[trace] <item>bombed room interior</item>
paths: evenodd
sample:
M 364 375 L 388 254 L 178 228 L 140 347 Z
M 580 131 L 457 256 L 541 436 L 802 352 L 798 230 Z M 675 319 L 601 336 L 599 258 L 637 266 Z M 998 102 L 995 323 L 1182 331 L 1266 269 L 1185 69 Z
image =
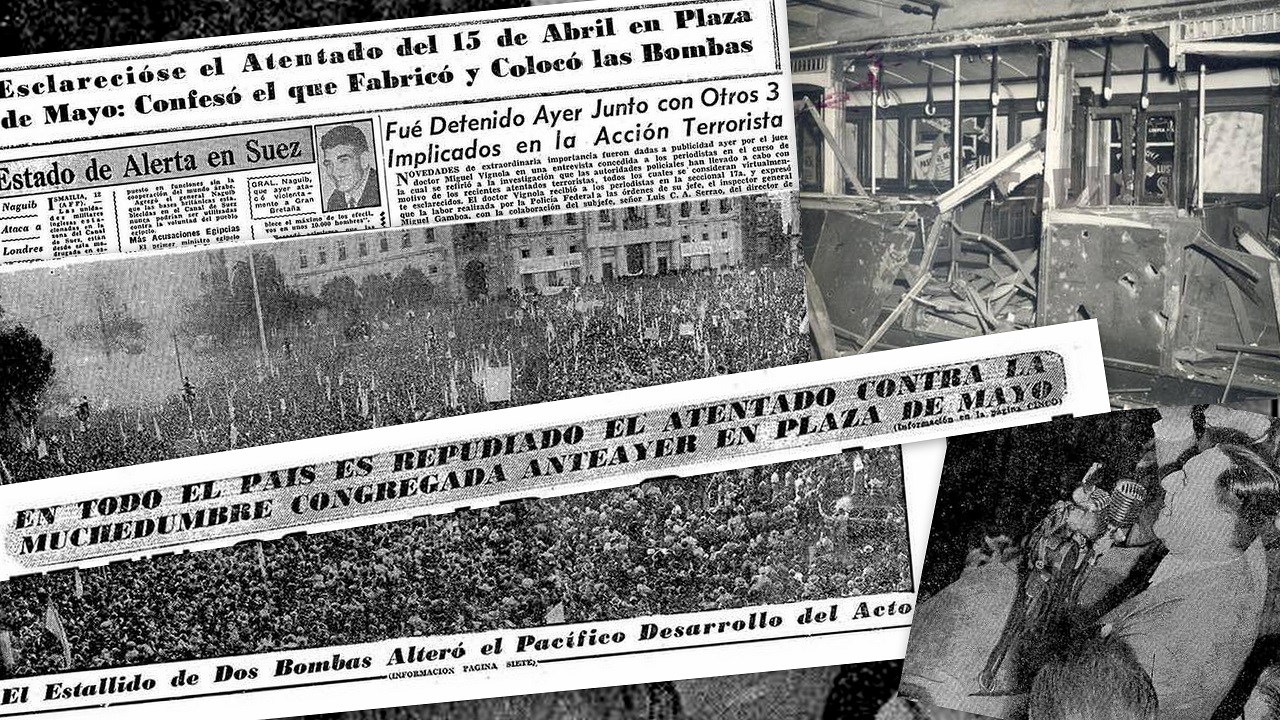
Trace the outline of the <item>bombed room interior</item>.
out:
M 1099 323 L 1111 391 L 1117 405 L 1235 400 L 1274 394 L 1280 386 L 1280 130 L 1280 10 L 1271 2 L 1180 2 L 1157 5 L 1133 0 L 961 1 L 794 0 L 789 9 L 805 253 L 812 271 L 810 295 L 817 303 L 815 335 L 826 356 L 1093 318 Z

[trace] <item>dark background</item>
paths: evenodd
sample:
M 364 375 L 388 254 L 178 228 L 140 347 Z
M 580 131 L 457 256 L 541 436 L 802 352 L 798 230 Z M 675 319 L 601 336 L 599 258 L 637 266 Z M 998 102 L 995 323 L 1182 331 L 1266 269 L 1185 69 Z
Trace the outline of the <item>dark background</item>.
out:
M 1015 543 L 1033 529 L 1054 502 L 1068 498 L 1093 462 L 1104 464 L 1095 480 L 1105 488 L 1134 469 L 1147 442 L 1153 437 L 1152 424 L 1160 418 L 1156 410 L 1112 412 L 1078 419 L 1064 418 L 1041 424 L 949 438 L 920 589 L 920 599 L 927 598 L 958 578 L 969 550 L 982 546 L 984 536 L 1008 535 Z
M 0 56 L 75 50 L 132 44 L 312 27 L 529 6 L 529 0 L 0 0 Z
M 959 578 L 969 550 L 982 547 L 984 535 L 1008 535 L 1015 544 L 1028 534 L 1056 501 L 1068 498 L 1093 461 L 1105 464 L 1096 479 L 1105 489 L 1133 468 L 1154 434 L 1151 425 L 1160 418 L 1157 410 L 1119 412 L 959 437 L 949 439 L 921 582 L 920 599 L 927 598 Z M 1237 718 L 1262 669 L 1280 660 L 1280 634 L 1260 634 L 1235 684 L 1213 716 L 1213 720 Z M 1245 410 L 1267 412 L 1263 406 L 1238 407 Z

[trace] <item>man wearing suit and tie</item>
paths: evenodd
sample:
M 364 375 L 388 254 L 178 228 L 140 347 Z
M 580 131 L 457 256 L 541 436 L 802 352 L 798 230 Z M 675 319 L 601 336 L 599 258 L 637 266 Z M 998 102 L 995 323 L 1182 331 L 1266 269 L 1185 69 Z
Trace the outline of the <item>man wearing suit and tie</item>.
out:
M 340 125 L 329 130 L 321 137 L 322 165 L 326 173 L 333 178 L 336 188 L 329 197 L 325 206 L 325 211 L 336 211 L 380 206 L 380 195 L 378 178 L 370 162 L 370 148 L 363 132 L 351 125 Z

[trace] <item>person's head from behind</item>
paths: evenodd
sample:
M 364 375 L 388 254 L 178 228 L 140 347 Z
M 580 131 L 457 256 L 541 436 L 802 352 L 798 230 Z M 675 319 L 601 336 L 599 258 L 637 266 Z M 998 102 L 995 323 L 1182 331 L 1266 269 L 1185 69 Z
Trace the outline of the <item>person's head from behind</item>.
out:
M 1256 447 L 1222 443 L 1197 453 L 1184 463 L 1181 469 L 1165 476 L 1161 482 L 1163 493 L 1162 510 L 1152 529 L 1171 552 L 1190 556 L 1217 553 L 1229 548 L 1241 549 L 1248 546 L 1263 527 L 1272 522 L 1280 512 L 1280 473 L 1273 460 Z
M 370 166 L 368 141 L 359 129 L 350 125 L 342 125 L 333 128 L 324 133 L 320 142 L 324 169 L 333 177 L 338 190 L 348 193 L 359 187 L 365 180 Z
M 1151 679 L 1137 661 L 1131 649 L 1118 639 L 1091 635 L 1061 648 L 1060 652 L 1040 669 L 1033 681 L 1029 704 L 1029 720 L 1155 720 L 1157 707 L 1157 698 Z
M 1280 665 L 1271 665 L 1263 670 L 1245 704 L 1242 715 L 1242 720 L 1280 720 Z

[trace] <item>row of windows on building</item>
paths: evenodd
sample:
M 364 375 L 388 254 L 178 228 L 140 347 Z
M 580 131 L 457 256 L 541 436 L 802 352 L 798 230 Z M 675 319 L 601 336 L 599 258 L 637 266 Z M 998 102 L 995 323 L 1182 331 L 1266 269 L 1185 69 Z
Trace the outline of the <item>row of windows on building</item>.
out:
M 335 250 L 337 257 L 336 262 L 343 262 L 350 258 L 346 239 L 338 239 Z M 385 234 L 377 238 L 378 253 L 388 253 L 391 249 L 394 242 Z M 402 233 L 397 244 L 400 250 L 408 250 L 413 248 L 413 240 L 411 234 L 407 231 Z M 316 260 L 316 266 L 323 266 L 329 264 L 329 250 L 326 246 L 317 249 Z M 368 257 L 370 253 L 369 240 L 360 240 L 355 243 L 355 247 L 358 257 Z M 305 269 L 309 267 L 311 258 L 308 248 L 299 248 L 299 269 Z M 427 228 L 424 244 L 432 242 L 434 238 L 434 232 Z
M 624 223 L 640 223 L 645 221 L 644 208 L 630 207 L 623 211 Z M 336 247 L 337 262 L 345 262 L 350 257 L 345 240 L 338 240 Z M 308 269 L 312 261 L 307 248 L 299 248 L 299 269 Z M 315 265 L 324 266 L 330 262 L 327 247 L 318 248 Z M 357 257 L 366 257 L 370 255 L 369 240 L 361 240 L 356 243 Z M 411 233 L 403 232 L 399 241 L 399 249 L 411 249 L 413 245 Z M 390 252 L 391 242 L 384 234 L 377 241 L 379 253 Z M 692 202 L 681 202 L 679 211 L 682 218 L 692 217 Z M 654 207 L 659 219 L 670 219 L 670 208 L 663 204 Z M 711 215 L 712 201 L 702 199 L 699 203 L 699 214 Z M 613 210 L 599 210 L 601 223 L 609 224 L 613 222 Z M 719 199 L 719 212 L 726 213 L 732 211 L 730 199 Z M 542 226 L 551 226 L 553 221 L 553 215 L 542 215 Z M 566 214 L 567 225 L 576 225 L 578 221 L 576 214 Z M 519 228 L 528 228 L 528 218 L 520 218 L 516 221 Z M 434 238 L 433 230 L 426 229 L 426 242 L 431 242 Z M 530 249 L 521 249 L 521 258 L 530 258 Z M 553 247 L 547 246 L 545 254 L 550 257 L 555 254 Z M 578 253 L 577 245 L 570 245 L 569 254 Z M 681 237 L 682 242 L 690 242 L 690 236 L 686 234 Z M 709 233 L 702 233 L 702 241 L 709 241 Z M 728 238 L 728 231 L 722 231 L 721 238 Z M 473 224 L 468 224 L 467 229 L 473 228 Z
M 527 259 L 531 257 L 531 248 L 520 248 L 520 257 L 523 259 Z M 553 256 L 556 254 L 554 245 L 548 245 L 545 249 L 545 256 Z M 575 254 L 579 252 L 579 246 L 576 244 L 570 244 L 568 247 L 568 254 Z
M 532 252 L 532 248 L 520 248 L 519 253 L 521 259 L 530 259 Z M 556 253 L 554 245 L 549 244 L 544 249 L 545 256 L 554 256 Z M 568 254 L 575 254 L 579 252 L 579 246 L 571 243 L 568 247 Z M 688 243 L 692 241 L 690 234 L 686 233 L 681 236 L 681 243 Z M 700 239 L 704 242 L 709 242 L 711 237 L 709 232 L 703 232 Z M 720 236 L 721 239 L 729 239 L 729 232 L 726 230 L 722 230 Z
M 1108 205 L 1181 205 L 1199 177 L 1209 199 L 1266 199 L 1271 190 L 1265 172 L 1270 142 L 1268 101 L 1241 93 L 1208 98 L 1205 116 L 1203 166 L 1198 176 L 1194 164 L 1196 124 L 1179 121 L 1196 116 L 1195 99 L 1189 93 L 1157 95 L 1148 106 L 1140 106 L 1140 96 L 1126 96 L 1089 109 L 1087 123 L 1079 128 L 1082 147 L 1072 154 L 1074 186 L 1081 186 L 1096 171 L 1103 175 L 1090 204 Z M 889 192 L 949 188 L 956 171 L 962 179 L 990 162 L 1018 142 L 1042 131 L 1044 118 L 1028 104 L 1005 103 L 994 119 L 989 109 L 962 102 L 959 127 L 954 127 L 950 112 L 941 107 L 934 116 L 926 115 L 923 104 L 902 105 L 880 114 L 875 122 L 875 143 L 870 136 L 873 126 L 864 108 L 848 108 L 845 113 L 843 149 L 855 164 L 862 183 L 867 184 L 873 173 L 879 187 Z M 825 186 L 824 157 L 825 137 L 815 122 L 805 116 L 797 125 L 801 191 L 823 192 Z M 846 178 L 844 193 L 857 192 Z M 816 90 L 796 94 L 817 97 Z M 1033 185 L 1023 190 L 1038 192 Z
M 624 222 L 643 222 L 647 219 L 644 207 L 629 207 L 622 210 Z M 614 221 L 614 210 L 605 209 L 597 211 L 600 224 L 611 225 Z M 679 217 L 688 218 L 693 216 L 693 203 L 689 201 L 679 203 Z M 656 217 L 660 220 L 670 220 L 670 207 L 658 204 L 655 208 Z M 712 200 L 703 200 L 698 203 L 698 211 L 700 215 L 710 215 L 712 211 Z M 718 200 L 719 211 L 722 215 L 732 211 L 731 201 L 727 198 Z M 575 226 L 579 223 L 577 214 L 569 213 L 564 215 L 566 226 Z M 530 218 L 525 217 L 516 219 L 516 226 L 521 229 L 528 229 L 531 225 Z M 554 215 L 541 215 L 541 224 L 544 228 L 554 225 Z
M 560 270 L 522 273 L 520 277 L 523 288 L 528 291 L 534 291 L 539 287 L 538 278 L 542 278 L 544 287 L 574 286 L 582 284 L 582 270 L 578 266 Z M 703 270 L 712 266 L 712 256 L 706 255 L 681 257 L 680 267 L 686 270 Z M 670 258 L 665 255 L 656 258 L 657 270 L 658 274 L 665 274 L 672 271 Z M 601 276 L 604 281 L 612 281 L 615 276 L 613 263 L 603 263 Z M 729 253 L 724 253 L 723 262 L 726 266 L 731 264 L 731 257 Z
M 549 271 L 544 273 L 545 286 L 554 287 L 568 285 L 572 286 L 581 285 L 581 268 L 574 267 L 563 271 Z M 523 288 L 528 291 L 533 291 L 537 289 L 537 273 L 527 273 L 522 275 Z

